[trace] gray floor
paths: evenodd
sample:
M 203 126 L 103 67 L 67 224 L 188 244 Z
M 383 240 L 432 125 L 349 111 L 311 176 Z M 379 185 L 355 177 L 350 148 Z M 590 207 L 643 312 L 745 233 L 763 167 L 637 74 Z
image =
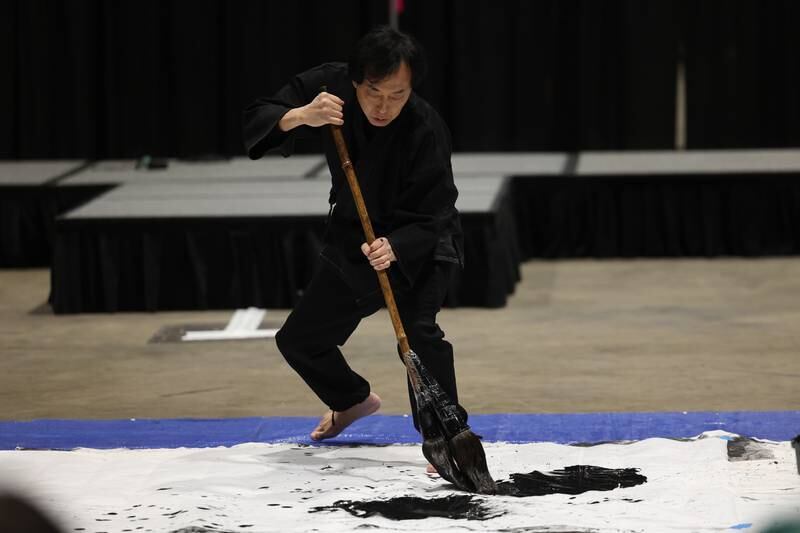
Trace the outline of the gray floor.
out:
M 456 349 L 461 401 L 473 412 L 563 412 L 733 410 L 800 410 L 800 258 L 766 259 L 529 262 L 523 265 L 523 279 L 507 308 L 443 310 L 439 320 Z M 219 417 L 320 414 L 324 409 L 282 360 L 272 340 L 197 343 L 148 343 L 162 327 L 186 324 L 225 324 L 231 312 L 88 315 L 57 316 L 30 312 L 44 304 L 49 288 L 48 270 L 0 271 L 0 419 L 66 418 Z M 407 413 L 403 368 L 393 352 L 393 338 L 387 315 L 383 312 L 365 320 L 344 348 L 352 365 L 367 377 L 384 400 L 383 413 Z M 279 326 L 288 311 L 268 311 L 265 327 Z

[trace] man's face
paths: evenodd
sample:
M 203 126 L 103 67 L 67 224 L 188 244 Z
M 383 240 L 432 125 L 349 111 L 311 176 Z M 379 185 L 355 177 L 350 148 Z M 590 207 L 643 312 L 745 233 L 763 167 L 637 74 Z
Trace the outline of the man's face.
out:
M 366 78 L 359 84 L 353 82 L 360 107 L 372 126 L 382 127 L 387 126 L 399 115 L 411 94 L 411 71 L 404 61 L 396 71 L 381 81 L 372 81 Z

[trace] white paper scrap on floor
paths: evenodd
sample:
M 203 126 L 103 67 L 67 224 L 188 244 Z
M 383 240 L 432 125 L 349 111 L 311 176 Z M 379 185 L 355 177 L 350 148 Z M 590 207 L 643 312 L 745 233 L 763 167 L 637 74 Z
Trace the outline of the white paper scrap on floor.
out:
M 416 445 L 311 447 L 292 444 L 242 444 L 230 448 L 130 450 L 0 451 L 0 490 L 17 491 L 30 498 L 60 521 L 64 531 L 240 532 L 293 531 L 339 532 L 361 529 L 404 531 L 488 530 L 549 531 L 678 531 L 763 530 L 775 519 L 800 516 L 800 490 L 794 452 L 789 442 L 754 442 L 740 449 L 737 457 L 729 456 L 730 433 L 710 432 L 690 440 L 649 439 L 637 442 L 574 446 L 546 443 L 517 444 L 487 443 L 485 447 L 494 479 L 507 480 L 513 473 L 552 472 L 578 464 L 615 469 L 635 468 L 647 480 L 625 488 L 569 492 L 569 482 L 553 489 L 561 493 L 523 497 L 466 495 L 441 480 L 424 475 L 425 461 Z M 382 501 L 404 497 L 385 507 L 380 514 Z

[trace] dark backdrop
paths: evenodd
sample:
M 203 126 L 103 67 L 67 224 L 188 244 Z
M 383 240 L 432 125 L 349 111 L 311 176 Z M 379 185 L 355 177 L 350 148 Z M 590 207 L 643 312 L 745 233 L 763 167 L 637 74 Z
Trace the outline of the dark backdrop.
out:
M 637 0 L 505 0 L 501 2 L 450 0 L 406 0 L 400 28 L 416 35 L 428 49 L 433 70 L 420 92 L 441 111 L 452 130 L 456 150 L 549 150 L 673 148 L 676 63 L 684 57 L 687 75 L 689 148 L 800 145 L 800 68 L 799 3 L 788 0 L 709 0 L 697 1 Z M 155 155 L 190 157 L 241 154 L 240 109 L 256 96 L 274 91 L 292 74 L 326 60 L 345 60 L 356 39 L 374 24 L 388 21 L 386 0 L 289 1 L 243 0 L 8 0 L 0 7 L 0 158 L 104 158 Z
M 689 146 L 714 148 L 731 147 L 800 145 L 800 30 L 800 2 L 788 0 L 784 1 L 704 0 L 686 3 L 683 28 L 687 71 Z

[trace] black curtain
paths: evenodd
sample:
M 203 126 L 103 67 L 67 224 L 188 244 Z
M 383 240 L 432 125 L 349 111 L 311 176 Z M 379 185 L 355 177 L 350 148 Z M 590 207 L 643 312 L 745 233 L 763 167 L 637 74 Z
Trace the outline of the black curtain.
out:
M 327 60 L 345 59 L 358 37 L 374 25 L 387 20 L 388 4 L 371 0 L 319 1 L 127 0 L 111 2 L 104 0 L 15 0 L 8 3 L 0 15 L 3 44 L 2 66 L 11 83 L 3 84 L 2 135 L 0 158 L 131 157 L 147 154 L 192 157 L 214 154 L 232 155 L 242 153 L 241 114 L 244 105 L 261 94 L 274 91 L 295 72 Z
M 705 0 L 700 2 L 688 0 L 682 7 L 682 24 L 687 83 L 688 127 L 687 141 L 690 148 L 775 147 L 800 145 L 800 30 L 800 3 L 793 0 Z
M 608 0 L 600 3 L 589 0 L 406 0 L 400 28 L 416 35 L 427 48 L 433 69 L 421 92 L 441 111 L 452 130 L 456 150 L 670 149 L 674 143 L 676 69 L 680 57 L 685 61 L 688 97 L 688 139 L 690 147 L 766 147 L 800 145 L 799 61 L 795 57 L 800 45 L 800 4 L 791 0 Z M 0 158 L 95 158 L 134 157 L 144 154 L 185 157 L 242 154 L 240 120 L 242 106 L 257 96 L 274 91 L 294 73 L 324 61 L 346 59 L 353 44 L 370 26 L 388 21 L 388 0 L 292 1 L 226 0 L 11 0 L 0 6 L 0 64 L 5 82 L 0 85 Z
M 547 150 L 672 148 L 674 144 L 674 104 L 676 41 L 674 3 L 669 1 L 579 1 L 575 0 L 479 2 L 454 0 L 450 2 L 410 2 L 400 22 L 418 36 L 429 51 L 433 63 L 439 67 L 422 91 L 441 110 L 452 130 L 457 150 Z

